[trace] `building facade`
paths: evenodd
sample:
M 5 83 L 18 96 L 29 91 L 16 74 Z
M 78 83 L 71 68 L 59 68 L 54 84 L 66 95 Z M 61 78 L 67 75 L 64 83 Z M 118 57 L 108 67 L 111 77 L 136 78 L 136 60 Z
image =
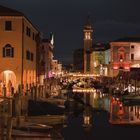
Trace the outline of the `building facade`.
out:
M 39 84 L 43 85 L 44 83 L 44 81 L 45 79 L 50 77 L 52 72 L 52 65 L 53 55 L 53 51 L 54 45 L 51 40 L 52 40 L 51 38 L 49 39 L 43 39 L 39 49 L 39 65 L 38 69 L 39 75 Z
M 0 65 L 0 79 L 1 85 L 5 85 L 7 88 L 7 92 L 10 91 L 10 87 L 13 86 L 15 90 L 17 90 L 19 85 L 23 85 L 23 88 L 26 90 L 31 84 L 36 83 L 36 50 L 37 46 L 36 37 L 39 32 L 29 20 L 22 13 L 12 9 L 1 6 L 0 7 Z
M 121 38 L 123 39 L 119 39 L 110 43 L 111 47 L 111 58 L 112 72 L 112 76 L 116 76 L 118 74 L 120 70 L 126 71 L 130 71 L 130 68 L 133 67 L 140 67 L 140 38 Z
M 98 44 L 94 44 L 93 47 L 93 51 L 92 56 L 93 54 L 93 58 L 92 62 L 93 60 L 94 72 L 93 70 L 94 74 L 95 74 L 107 76 L 109 76 L 109 72 L 110 56 L 110 49 L 109 44 L 97 43 Z
M 54 77 L 58 77 L 61 76 L 62 72 L 62 64 L 57 61 L 59 60 L 54 59 L 53 61 L 52 59 L 52 64 L 51 65 L 52 69 L 52 73 Z

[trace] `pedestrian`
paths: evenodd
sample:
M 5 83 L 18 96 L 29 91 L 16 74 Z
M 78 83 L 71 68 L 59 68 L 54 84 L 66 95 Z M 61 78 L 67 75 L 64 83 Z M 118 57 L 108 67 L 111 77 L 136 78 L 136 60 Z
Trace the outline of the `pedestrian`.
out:
M 14 87 L 12 85 L 11 90 L 11 94 L 13 97 L 14 93 Z
M 6 98 L 6 88 L 4 83 L 2 90 L 4 98 L 5 96 Z

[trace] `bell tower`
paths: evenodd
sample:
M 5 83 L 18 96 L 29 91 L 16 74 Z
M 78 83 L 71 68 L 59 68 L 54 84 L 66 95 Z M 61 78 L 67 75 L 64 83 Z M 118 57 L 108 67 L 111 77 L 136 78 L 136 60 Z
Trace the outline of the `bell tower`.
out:
M 88 16 L 88 18 L 85 25 L 84 26 L 83 33 L 84 31 L 84 73 L 88 73 L 91 74 L 93 73 L 93 69 L 92 54 L 92 33 L 93 31 L 92 26 L 90 22 L 90 18 Z

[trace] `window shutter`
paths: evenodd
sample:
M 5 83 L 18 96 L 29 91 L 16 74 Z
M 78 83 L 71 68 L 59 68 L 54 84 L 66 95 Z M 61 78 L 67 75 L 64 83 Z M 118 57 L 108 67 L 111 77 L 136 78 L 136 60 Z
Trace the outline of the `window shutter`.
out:
M 11 51 L 11 57 L 14 57 L 14 48 L 12 46 Z
M 5 48 L 3 48 L 3 57 L 5 57 Z

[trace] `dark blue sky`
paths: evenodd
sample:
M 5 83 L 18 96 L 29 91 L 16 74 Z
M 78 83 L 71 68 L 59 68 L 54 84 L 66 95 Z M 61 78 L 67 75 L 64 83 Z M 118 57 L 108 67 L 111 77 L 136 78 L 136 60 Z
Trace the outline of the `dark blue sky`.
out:
M 93 42 L 106 42 L 122 37 L 131 36 L 136 37 L 140 36 L 140 7 L 139 9 L 140 4 L 140 0 L 0 0 L 1 5 L 16 9 L 24 13 L 38 28 L 46 37 L 49 35 L 49 32 L 53 32 L 55 37 L 55 47 L 54 51 L 55 53 L 55 57 L 62 62 L 68 63 L 72 62 L 73 52 L 75 49 L 83 47 L 83 26 L 86 20 L 88 14 L 89 12 L 91 16 L 91 20 L 93 24 Z

